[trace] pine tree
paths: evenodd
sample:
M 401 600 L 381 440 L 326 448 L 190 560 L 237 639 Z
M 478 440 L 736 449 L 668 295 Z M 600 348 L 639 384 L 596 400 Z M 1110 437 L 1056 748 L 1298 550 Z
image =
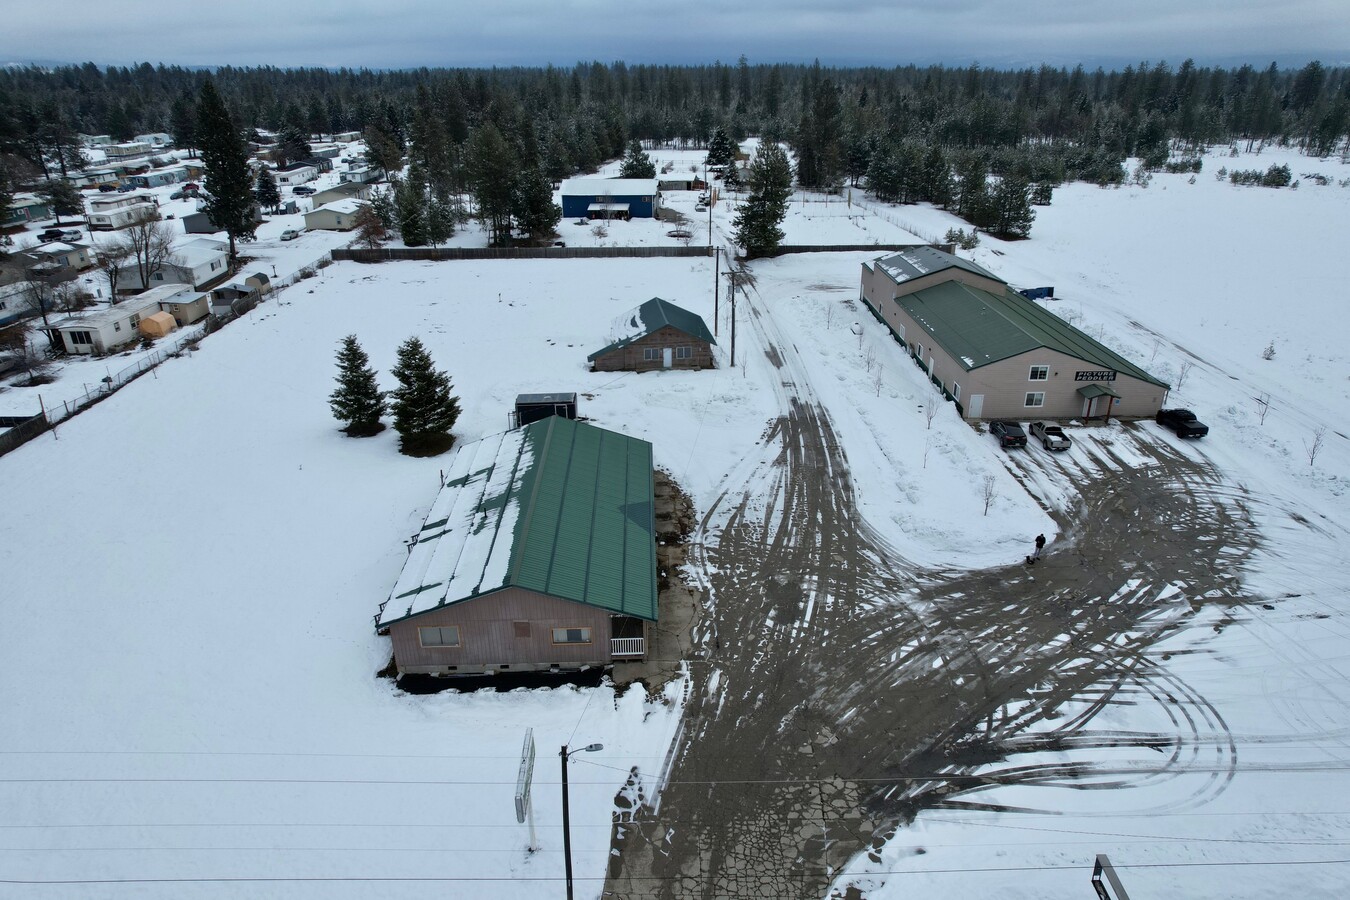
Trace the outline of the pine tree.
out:
M 421 246 L 427 243 L 424 189 L 410 177 L 399 182 L 394 190 L 394 203 L 397 228 L 405 245 L 409 247 Z
M 56 225 L 61 225 L 61 215 L 82 216 L 85 210 L 83 194 L 68 181 L 57 179 L 45 182 L 35 190 L 36 195 L 49 205 L 55 215 Z
M 312 157 L 312 149 L 305 134 L 297 127 L 292 125 L 285 128 L 281 132 L 277 146 L 273 152 L 278 164 L 284 166 L 297 161 L 306 160 Z
M 401 439 L 401 452 L 411 455 L 432 455 L 443 452 L 453 445 L 453 437 L 449 434 L 460 413 L 458 397 L 451 395 L 452 386 L 449 376 L 444 372 L 435 370 L 431 357 L 419 339 L 411 337 L 401 345 L 397 354 L 397 363 L 391 371 L 400 384 L 391 394 L 395 428 Z
M 1000 236 L 1026 238 L 1029 234 L 1036 215 L 1030 204 L 1030 186 L 1026 179 L 1011 175 L 1003 178 L 990 197 L 989 204 L 992 210 L 991 230 Z
M 264 167 L 259 174 L 255 190 L 255 196 L 258 203 L 263 207 L 270 210 L 275 214 L 281 203 L 282 198 L 274 175 L 270 168 Z
M 725 166 L 735 161 L 736 147 L 722 127 L 717 127 L 710 138 L 708 152 L 704 162 L 708 168 Z
M 478 204 L 479 217 L 488 228 L 490 245 L 499 246 L 508 243 L 511 233 L 511 221 L 518 167 L 516 156 L 495 125 L 489 122 L 478 127 L 474 132 L 467 151 L 467 167 L 471 187 Z
M 627 179 L 648 179 L 657 177 L 655 166 L 651 159 L 643 150 L 639 141 L 634 139 L 628 145 L 625 157 L 621 166 L 620 177 Z
M 334 417 L 347 424 L 343 430 L 350 436 L 361 437 L 375 435 L 385 428 L 379 419 L 387 410 L 384 393 L 378 389 L 375 370 L 370 366 L 369 358 L 353 334 L 344 338 L 337 356 L 339 371 L 337 378 L 338 386 L 330 396 L 330 404 Z
M 434 192 L 428 191 L 425 198 L 424 215 L 424 231 L 427 242 L 434 248 L 446 243 L 455 233 L 453 214 L 449 204 L 438 198 Z
M 536 169 L 523 171 L 517 178 L 514 215 L 519 226 L 530 234 L 536 240 L 553 235 L 562 215 L 561 207 L 554 202 L 551 184 L 543 173 Z
M 750 258 L 767 255 L 776 250 L 784 235 L 779 226 L 785 217 L 792 184 L 792 169 L 785 152 L 776 144 L 763 144 L 750 167 L 749 184 L 751 193 L 735 220 L 737 243 L 745 248 Z
M 394 188 L 383 190 L 374 190 L 371 195 L 370 207 L 386 231 L 393 230 L 397 227 L 397 212 L 394 194 Z
M 187 150 L 190 157 L 195 157 L 197 145 L 196 135 L 197 127 L 197 116 L 195 100 L 190 91 L 184 90 L 173 102 L 170 112 L 170 125 L 176 147 Z
M 212 222 L 228 234 L 230 261 L 236 260 L 236 241 L 252 240 L 255 233 L 253 182 L 248 166 L 247 152 L 239 130 L 212 81 L 208 79 L 203 84 L 199 98 L 197 138 L 205 174 L 206 201 L 203 210 Z

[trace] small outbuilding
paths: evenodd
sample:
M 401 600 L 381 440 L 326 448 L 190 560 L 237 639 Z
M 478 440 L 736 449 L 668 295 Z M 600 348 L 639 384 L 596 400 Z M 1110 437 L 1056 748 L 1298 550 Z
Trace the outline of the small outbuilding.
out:
M 363 201 L 354 199 L 341 199 L 319 207 L 304 215 L 305 227 L 311 230 L 349 231 L 355 227 L 357 214 L 367 204 Z
M 660 187 L 657 179 L 623 179 L 575 178 L 563 182 L 560 191 L 564 218 L 611 219 L 656 218 L 660 210 Z
M 519 394 L 515 402 L 513 425 L 524 426 L 551 416 L 559 416 L 570 419 L 577 419 L 577 394 L 573 392 Z
M 447 676 L 506 672 L 581 670 L 645 657 L 649 626 L 658 620 L 652 449 L 648 442 L 561 417 L 553 417 L 457 447 L 441 490 L 419 532 L 413 536 L 401 575 L 375 617 L 376 632 L 390 635 L 397 673 Z
M 141 318 L 138 327 L 141 334 L 152 339 L 164 337 L 176 329 L 177 324 L 173 316 L 166 312 L 161 311 L 152 313 Z
M 612 325 L 609 344 L 588 356 L 592 371 L 648 371 L 658 369 L 695 369 L 712 368 L 715 364 L 711 347 L 717 343 L 701 317 L 657 296 L 616 320 Z

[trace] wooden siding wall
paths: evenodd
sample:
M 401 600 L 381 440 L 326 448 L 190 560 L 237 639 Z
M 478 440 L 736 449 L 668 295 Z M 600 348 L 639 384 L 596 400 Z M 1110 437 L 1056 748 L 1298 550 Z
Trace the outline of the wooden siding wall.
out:
M 432 673 L 452 671 L 451 667 L 467 667 L 471 671 L 489 667 L 519 667 L 525 669 L 556 664 L 568 669 L 584 665 L 606 665 L 610 663 L 611 614 L 604 610 L 518 588 L 508 588 L 392 625 L 389 629 L 396 663 L 401 673 Z M 421 648 L 417 629 L 423 626 L 455 625 L 460 628 L 460 648 Z M 555 627 L 591 627 L 591 644 L 553 644 L 551 630 Z M 514 622 L 529 621 L 529 637 L 516 637 Z
M 664 369 L 663 358 L 645 360 L 644 348 L 655 347 L 660 351 L 669 346 L 674 357 L 674 347 L 686 346 L 692 348 L 692 356 L 684 359 L 673 358 L 670 369 L 697 369 L 712 368 L 714 364 L 711 345 L 670 326 L 665 327 L 641 339 L 598 358 L 594 362 L 594 371 L 647 371 Z

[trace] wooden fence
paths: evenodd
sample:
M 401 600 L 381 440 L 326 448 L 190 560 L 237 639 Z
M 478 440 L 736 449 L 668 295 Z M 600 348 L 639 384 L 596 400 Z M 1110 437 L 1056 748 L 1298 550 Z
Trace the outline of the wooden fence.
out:
M 332 250 L 332 258 L 336 261 L 347 260 L 364 263 L 373 263 L 397 260 L 435 261 L 470 260 L 574 259 L 668 257 L 688 258 L 710 256 L 712 251 L 706 246 L 655 246 L 649 247 L 503 248 L 383 248 L 377 249 L 341 248 Z
M 49 427 L 46 417 L 40 413 L 30 417 L 0 417 L 0 427 L 10 426 L 7 431 L 0 432 L 0 457 L 8 453 L 45 432 Z

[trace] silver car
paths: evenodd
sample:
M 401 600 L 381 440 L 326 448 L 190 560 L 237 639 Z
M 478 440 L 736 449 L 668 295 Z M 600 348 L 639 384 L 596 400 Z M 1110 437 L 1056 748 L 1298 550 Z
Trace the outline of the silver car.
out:
M 1059 426 L 1049 422 L 1038 421 L 1032 423 L 1029 428 L 1030 434 L 1033 439 L 1040 441 L 1045 449 L 1049 451 L 1061 451 L 1068 450 L 1072 444 L 1070 439 Z

